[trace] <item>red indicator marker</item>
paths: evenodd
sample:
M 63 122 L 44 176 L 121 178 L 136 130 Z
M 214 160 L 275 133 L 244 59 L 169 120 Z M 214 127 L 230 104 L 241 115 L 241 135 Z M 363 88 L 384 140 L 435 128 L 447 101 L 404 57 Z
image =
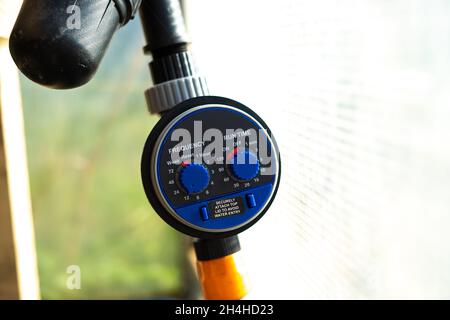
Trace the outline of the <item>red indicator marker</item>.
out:
M 239 151 L 237 147 L 235 148 L 234 148 L 232 152 L 229 153 L 226 157 L 227 160 L 229 160 L 239 152 L 237 151 Z
M 184 167 L 188 166 L 190 164 L 188 162 L 184 161 L 182 161 L 181 166 Z

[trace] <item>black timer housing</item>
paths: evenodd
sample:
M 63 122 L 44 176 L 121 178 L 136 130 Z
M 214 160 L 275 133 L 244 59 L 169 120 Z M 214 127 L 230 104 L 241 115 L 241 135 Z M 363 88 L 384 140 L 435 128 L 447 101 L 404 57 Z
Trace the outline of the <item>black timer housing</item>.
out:
M 222 238 L 238 234 L 257 222 L 264 214 L 272 203 L 278 188 L 281 169 L 279 151 L 270 130 L 263 120 L 249 108 L 238 102 L 227 98 L 212 96 L 205 96 L 188 99 L 166 112 L 151 132 L 146 142 L 142 158 L 141 171 L 144 188 L 151 205 L 164 221 L 181 232 L 199 238 Z

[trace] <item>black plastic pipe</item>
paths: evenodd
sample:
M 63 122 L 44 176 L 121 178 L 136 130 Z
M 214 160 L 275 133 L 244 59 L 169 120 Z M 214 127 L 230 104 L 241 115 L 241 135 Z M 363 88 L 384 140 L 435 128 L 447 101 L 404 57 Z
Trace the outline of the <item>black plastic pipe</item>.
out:
M 147 44 L 145 48 L 146 53 L 151 53 L 154 58 L 185 50 L 190 40 L 187 33 L 181 6 L 179 0 L 143 0 L 140 9 L 141 20 Z

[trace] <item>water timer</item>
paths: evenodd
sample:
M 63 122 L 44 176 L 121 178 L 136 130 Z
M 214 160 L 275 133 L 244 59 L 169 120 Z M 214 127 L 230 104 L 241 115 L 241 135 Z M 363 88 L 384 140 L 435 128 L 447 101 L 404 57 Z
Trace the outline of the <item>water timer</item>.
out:
M 144 188 L 150 203 L 163 220 L 176 229 L 195 238 L 193 243 L 198 263 L 199 278 L 205 299 L 240 299 L 246 295 L 245 283 L 232 255 L 241 250 L 237 234 L 253 225 L 265 214 L 275 197 L 280 180 L 280 158 L 277 146 L 269 128 L 259 116 L 249 108 L 234 100 L 210 95 L 206 79 L 200 73 L 190 48 L 190 39 L 184 23 L 183 11 L 179 0 L 82 0 L 72 1 L 50 0 L 24 1 L 9 41 L 11 54 L 18 67 L 27 77 L 40 84 L 51 88 L 66 89 L 81 86 L 93 77 L 115 32 L 129 22 L 139 11 L 146 42 L 144 52 L 152 57 L 149 67 L 153 84 L 145 93 L 149 113 L 161 115 L 161 119 L 153 129 L 146 142 L 142 158 L 141 171 Z
M 204 96 L 189 99 L 184 101 L 165 113 L 149 135 L 143 153 L 141 171 L 146 194 L 155 211 L 170 225 L 183 233 L 200 238 L 218 238 L 238 234 L 252 225 L 261 218 L 270 205 L 277 191 L 280 174 L 280 161 L 278 149 L 269 129 L 262 119 L 247 107 L 236 101 L 222 97 Z

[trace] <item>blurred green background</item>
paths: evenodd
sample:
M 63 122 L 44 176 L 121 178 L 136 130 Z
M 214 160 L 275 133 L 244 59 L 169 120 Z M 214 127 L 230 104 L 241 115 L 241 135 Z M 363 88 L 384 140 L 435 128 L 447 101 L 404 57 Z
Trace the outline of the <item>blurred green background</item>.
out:
M 116 35 L 94 79 L 82 88 L 65 91 L 50 90 L 37 85 L 22 76 L 21 80 L 23 97 L 32 199 L 35 221 L 39 271 L 43 299 L 90 298 L 143 298 L 177 296 L 182 295 L 184 277 L 183 272 L 184 254 L 182 237 L 163 223 L 151 208 L 144 194 L 140 179 L 140 158 L 145 139 L 158 118 L 148 114 L 143 93 L 151 84 L 148 67 L 149 57 L 143 56 L 142 47 L 144 42 L 139 21 L 134 21 Z M 65 270 L 71 265 L 78 265 L 81 269 L 81 290 L 69 290 L 66 285 L 68 275 Z

